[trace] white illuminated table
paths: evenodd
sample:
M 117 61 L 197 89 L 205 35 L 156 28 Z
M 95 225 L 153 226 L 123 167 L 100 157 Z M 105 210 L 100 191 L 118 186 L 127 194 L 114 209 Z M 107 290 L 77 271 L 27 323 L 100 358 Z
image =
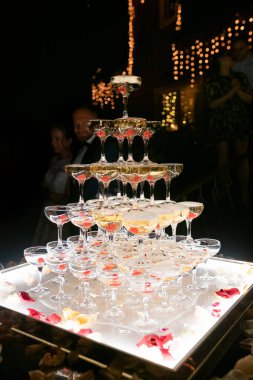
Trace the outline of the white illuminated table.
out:
M 105 347 L 113 352 L 129 355 L 141 362 L 159 367 L 158 371 L 169 373 L 171 379 L 187 379 L 190 374 L 200 371 L 209 356 L 213 363 L 217 361 L 213 347 L 217 349 L 225 343 L 225 338 L 232 339 L 229 334 L 235 334 L 246 310 L 251 306 L 253 278 L 253 265 L 248 263 L 217 258 L 212 258 L 209 266 L 212 274 L 216 275 L 214 283 L 191 297 L 190 301 L 186 303 L 175 311 L 160 313 L 154 310 L 160 301 L 159 294 L 153 296 L 154 300 L 150 307 L 152 317 L 159 321 L 159 328 L 153 333 L 160 338 L 171 333 L 172 339 L 163 347 L 169 355 L 164 355 L 162 350 L 156 345 L 150 346 L 144 344 L 138 345 L 145 335 L 132 326 L 136 316 L 136 311 L 127 301 L 126 291 L 122 288 L 119 292 L 118 301 L 122 306 L 126 316 L 119 322 L 106 320 L 102 317 L 105 305 L 99 296 L 101 287 L 98 281 L 93 280 L 91 294 L 98 303 L 99 313 L 86 321 L 79 318 L 79 322 L 71 317 L 71 313 L 65 317 L 61 310 L 57 310 L 55 304 L 48 298 L 56 289 L 57 285 L 53 283 L 52 278 L 56 276 L 48 271 L 43 277 L 43 282 L 50 290 L 49 295 L 34 302 L 24 301 L 17 295 L 19 291 L 26 291 L 36 283 L 36 269 L 26 264 L 14 267 L 3 271 L 1 275 L 1 281 L 8 281 L 16 288 L 5 292 L 0 283 L 0 309 L 27 316 L 31 313 L 27 310 L 31 308 L 47 316 L 55 313 L 61 317 L 61 322 L 54 324 L 39 320 L 38 324 L 43 324 L 53 329 L 60 329 L 75 336 L 83 329 L 91 329 L 90 333 L 86 335 L 83 339 L 94 343 L 94 347 Z M 78 283 L 71 274 L 67 274 L 66 279 L 65 292 L 70 295 L 72 300 L 79 297 Z M 191 277 L 189 273 L 184 278 L 184 287 L 191 282 Z M 175 289 L 169 287 L 169 296 L 173 295 Z M 67 308 L 74 310 L 73 304 L 69 303 Z M 103 365 L 103 358 L 100 357 L 96 359 Z M 225 292 L 216 293 L 224 288 Z

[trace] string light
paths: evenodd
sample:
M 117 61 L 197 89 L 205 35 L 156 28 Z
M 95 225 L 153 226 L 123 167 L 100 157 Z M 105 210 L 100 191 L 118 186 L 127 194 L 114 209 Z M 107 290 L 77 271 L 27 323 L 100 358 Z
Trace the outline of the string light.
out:
M 174 131 L 178 129 L 178 127 L 176 123 L 176 109 L 177 97 L 177 93 L 178 92 L 174 91 L 162 95 L 162 108 L 163 106 L 162 115 L 162 119 L 161 123 L 162 127 L 164 127 L 168 130 Z
M 181 30 L 182 22 L 182 6 L 180 2 L 178 2 L 177 5 L 177 11 L 176 24 L 175 29 L 176 31 L 180 31 Z
M 115 95 L 111 84 L 101 81 L 96 84 L 97 76 L 98 75 L 94 75 L 92 79 L 93 79 L 92 86 L 92 101 L 94 105 L 99 105 L 102 110 L 107 105 L 114 109 L 115 109 L 115 98 L 118 98 L 118 95 Z M 127 71 L 123 71 L 122 75 L 129 74 L 127 75 L 132 75 L 133 71 L 134 59 L 134 47 L 135 43 L 134 38 L 134 26 L 135 10 L 133 0 L 128 0 L 128 12 L 129 16 L 128 31 L 128 64 L 126 70 Z M 101 73 L 101 69 L 97 69 L 97 74 Z M 144 4 L 145 0 L 141 0 L 141 4 Z
M 209 41 L 200 41 L 199 39 L 195 40 L 191 47 L 184 50 L 178 50 L 175 43 L 172 44 L 173 77 L 176 82 L 179 78 L 189 78 L 191 87 L 194 87 L 197 76 L 202 76 L 205 70 L 210 69 L 210 58 L 219 53 L 221 49 L 231 50 L 232 37 L 240 35 L 239 31 L 242 31 L 248 35 L 248 42 L 252 43 L 252 26 L 253 18 L 245 19 L 241 20 L 238 15 L 231 26 L 226 27 L 221 34 L 213 36 Z

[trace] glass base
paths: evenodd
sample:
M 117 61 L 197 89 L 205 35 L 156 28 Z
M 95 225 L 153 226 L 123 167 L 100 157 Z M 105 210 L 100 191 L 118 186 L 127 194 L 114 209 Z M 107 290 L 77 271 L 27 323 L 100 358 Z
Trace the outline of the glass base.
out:
M 65 295 L 58 296 L 60 295 L 53 295 L 49 298 L 54 302 L 56 302 L 62 304 L 70 300 L 71 297 L 67 295 L 63 294 Z
M 158 326 L 158 322 L 153 319 L 150 318 L 149 320 L 138 319 L 133 323 L 134 327 L 138 328 L 138 331 L 146 333 L 147 332 L 149 332 L 157 330 Z
M 91 302 L 89 303 L 85 303 L 77 304 L 76 307 L 79 312 L 86 314 L 93 314 L 97 312 L 97 305 L 95 303 Z
M 124 317 L 125 315 L 121 308 L 120 308 L 116 306 L 113 307 L 105 312 L 103 315 L 104 318 L 107 319 L 120 319 Z
M 40 287 L 36 287 L 29 290 L 29 292 L 30 292 L 35 295 L 39 297 L 40 297 L 49 293 L 49 289 L 41 286 Z

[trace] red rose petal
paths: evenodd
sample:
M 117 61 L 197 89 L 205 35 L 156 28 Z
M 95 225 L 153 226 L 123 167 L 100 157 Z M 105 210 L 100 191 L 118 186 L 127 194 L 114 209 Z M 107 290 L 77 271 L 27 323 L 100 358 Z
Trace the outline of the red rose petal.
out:
M 28 302 L 35 302 L 36 300 L 30 297 L 29 293 L 28 292 L 20 291 L 18 294 L 21 299 Z
M 236 288 L 231 288 L 229 289 L 221 289 L 215 293 L 217 294 L 217 295 L 222 297 L 225 298 L 230 298 L 236 295 L 239 295 L 240 293 L 240 291 Z
M 40 319 L 44 319 L 45 318 L 45 314 L 42 313 L 34 309 L 30 308 L 26 309 L 29 311 L 29 316 Z
M 47 321 L 51 323 L 56 324 L 60 322 L 61 321 L 61 317 L 55 313 L 53 313 L 47 317 L 46 320 Z
M 80 329 L 78 333 L 80 335 L 85 336 L 92 333 L 93 331 L 90 329 Z

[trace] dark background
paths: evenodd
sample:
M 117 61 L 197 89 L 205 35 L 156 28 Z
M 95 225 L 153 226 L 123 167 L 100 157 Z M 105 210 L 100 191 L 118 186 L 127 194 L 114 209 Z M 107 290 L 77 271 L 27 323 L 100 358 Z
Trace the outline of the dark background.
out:
M 0 112 L 1 134 L 0 144 L 1 166 L 1 199 L 2 203 L 0 225 L 0 262 L 17 256 L 22 257 L 23 248 L 30 244 L 41 206 L 40 186 L 51 155 L 49 129 L 52 121 L 63 118 L 69 120 L 74 106 L 91 101 L 91 87 L 92 77 L 98 68 L 102 69 L 101 76 L 108 80 L 110 76 L 126 68 L 128 55 L 128 17 L 127 0 L 98 1 L 94 0 L 77 0 L 65 3 L 56 1 L 26 2 L 11 1 L 1 7 L 1 99 Z M 187 0 L 183 2 L 183 30 L 177 36 L 171 32 L 170 39 L 181 39 L 182 44 L 191 35 L 219 30 L 234 13 L 248 7 L 251 1 L 242 0 L 238 1 L 216 0 L 211 1 Z M 142 7 L 139 1 L 134 2 L 138 5 L 137 14 L 148 12 L 150 3 L 157 0 L 146 0 Z M 116 117 L 121 113 L 118 108 L 115 112 L 100 112 L 101 117 Z M 231 226 L 238 222 L 237 214 L 230 220 Z M 229 229 L 225 220 L 219 228 Z M 141 74 L 141 67 L 136 67 L 134 74 Z M 210 219 L 205 229 L 217 221 Z M 138 96 L 133 107 L 138 110 Z M 141 46 L 137 45 L 140 50 L 134 54 L 141 54 Z M 221 236 L 216 228 L 217 237 Z M 131 110 L 131 100 L 128 108 Z M 143 32 L 137 28 L 139 34 Z M 150 18 L 156 17 L 151 14 Z

